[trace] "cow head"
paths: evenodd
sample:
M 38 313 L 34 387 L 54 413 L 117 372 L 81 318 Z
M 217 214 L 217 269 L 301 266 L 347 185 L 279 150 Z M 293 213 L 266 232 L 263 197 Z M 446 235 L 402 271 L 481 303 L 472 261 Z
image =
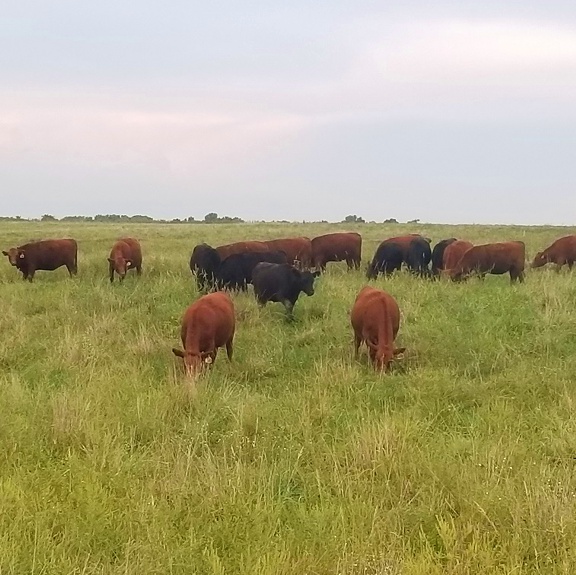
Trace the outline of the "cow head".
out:
M 376 370 L 385 372 L 388 371 L 392 362 L 397 359 L 401 359 L 406 348 L 404 347 L 395 349 L 391 346 L 385 346 L 379 347 L 377 343 L 372 341 L 368 341 L 369 354 L 374 366 Z
M 463 269 L 458 267 L 450 270 L 447 270 L 447 273 L 452 281 L 457 282 L 459 282 L 466 278 Z
M 378 273 L 377 266 L 372 262 L 368 265 L 366 273 L 366 278 L 369 280 L 374 279 L 377 277 Z
M 543 253 L 545 252 L 538 252 L 534 258 L 534 259 L 531 265 L 532 268 L 538 268 L 543 266 L 544 265 L 549 262 L 549 260 L 548 256 Z
M 128 260 L 121 256 L 117 256 L 114 258 L 108 258 L 108 261 L 113 264 L 114 270 L 120 278 L 122 280 L 123 280 L 128 270 L 131 268 L 132 264 L 131 260 Z
M 316 271 L 312 272 L 308 271 L 301 271 L 294 269 L 293 271 L 298 278 L 300 290 L 310 296 L 314 295 L 314 281 L 316 277 L 320 276 L 320 271 Z
M 7 251 L 2 251 L 3 256 L 7 256 L 9 261 L 12 266 L 17 266 L 19 262 L 23 262 L 25 259 L 25 253 L 23 250 L 16 248 L 11 248 Z
M 201 371 L 212 364 L 214 359 L 214 352 L 186 352 L 174 347 L 172 350 L 177 357 L 183 357 L 186 375 L 190 377 L 195 377 L 199 375 Z

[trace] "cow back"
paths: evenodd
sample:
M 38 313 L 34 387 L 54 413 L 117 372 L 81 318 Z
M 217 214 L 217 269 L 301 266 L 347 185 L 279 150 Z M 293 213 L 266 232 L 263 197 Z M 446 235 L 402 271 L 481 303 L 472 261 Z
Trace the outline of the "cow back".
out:
M 307 268 L 311 266 L 312 258 L 312 246 L 310 238 L 304 237 L 296 237 L 294 238 L 289 238 L 269 240 L 265 242 L 268 246 L 270 250 L 275 250 L 284 252 L 286 254 L 287 262 L 294 265 L 298 265 L 303 268 Z
M 240 253 L 259 252 L 269 251 L 269 248 L 266 242 L 252 241 L 245 241 L 241 242 L 238 242 L 217 247 L 216 250 L 222 261 L 231 255 Z

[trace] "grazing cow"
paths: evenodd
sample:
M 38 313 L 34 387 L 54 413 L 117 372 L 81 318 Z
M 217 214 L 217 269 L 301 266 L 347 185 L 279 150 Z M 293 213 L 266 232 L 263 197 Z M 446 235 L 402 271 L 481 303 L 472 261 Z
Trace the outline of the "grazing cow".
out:
M 231 255 L 237 253 L 260 252 L 264 252 L 270 250 L 266 242 L 252 241 L 242 241 L 217 247 L 216 250 L 219 256 L 222 261 Z
M 368 279 L 375 279 L 380 272 L 386 276 L 400 269 L 404 260 L 404 253 L 401 247 L 395 243 L 389 243 L 385 241 L 381 243 L 377 249 L 371 262 L 368 267 L 366 275 Z
M 291 317 L 293 308 L 301 291 L 311 297 L 314 293 L 314 280 L 321 272 L 301 271 L 288 264 L 260 263 L 253 269 L 252 281 L 256 298 L 260 306 L 264 306 L 268 302 L 280 302 L 285 306 L 287 314 Z
M 214 289 L 218 272 L 221 264 L 221 259 L 216 249 L 205 243 L 194 246 L 189 265 L 190 269 L 195 276 L 199 291 L 202 291 Z
M 312 252 L 312 261 L 314 268 L 325 271 L 327 262 L 346 261 L 349 270 L 353 268 L 359 269 L 361 261 L 361 251 L 362 239 L 361 235 L 355 232 L 337 232 L 316 237 L 311 240 Z
M 449 238 L 440 241 L 435 245 L 432 251 L 431 258 L 432 265 L 431 268 L 431 273 L 433 277 L 438 277 L 440 273 L 444 269 L 444 255 L 446 248 L 457 240 L 456 238 Z
M 269 240 L 265 242 L 271 251 L 282 251 L 286 254 L 287 262 L 301 269 L 307 269 L 311 267 L 312 259 L 312 247 L 311 240 L 306 237 L 297 237 L 281 239 Z
M 430 240 L 421 236 L 417 236 L 413 238 L 408 247 L 408 252 L 405 260 L 408 268 L 415 274 L 424 277 L 430 275 L 429 265 L 431 258 Z
M 549 263 L 554 263 L 558 272 L 563 265 L 567 264 L 570 271 L 576 260 L 576 235 L 568 235 L 557 240 L 542 252 L 537 253 L 532 263 L 531 268 L 537 268 Z
M 225 346 L 229 360 L 232 360 L 233 348 L 233 340 L 235 329 L 235 314 L 234 307 L 229 295 L 223 292 L 215 292 L 201 297 L 187 308 L 182 319 L 181 336 L 183 350 L 172 348 L 173 353 L 177 356 L 183 358 L 187 376 L 197 376 L 203 367 L 214 363 L 219 348 Z
M 139 241 L 134 238 L 127 237 L 122 238 L 115 242 L 108 257 L 109 267 L 109 276 L 110 282 L 114 282 L 114 272 L 118 275 L 121 282 L 123 281 L 128 270 L 135 269 L 137 273 L 140 277 L 142 270 L 142 253 Z
M 370 357 L 375 369 L 386 371 L 395 357 L 406 350 L 403 348 L 394 348 L 394 341 L 399 330 L 400 314 L 398 304 L 391 295 L 382 290 L 366 286 L 358 294 L 351 312 L 351 322 L 354 332 L 354 340 L 355 356 L 357 360 L 360 345 L 364 342 L 368 348 Z
M 456 267 L 467 250 L 474 246 L 471 242 L 463 240 L 458 240 L 451 243 L 445 250 L 443 255 L 442 268 L 445 272 L 445 273 L 449 275 L 451 270 Z
M 500 274 L 509 273 L 511 282 L 524 281 L 525 249 L 524 241 L 512 241 L 474 246 L 466 251 L 456 266 L 448 272 L 453 281 L 461 280 L 473 273 L 478 273 L 482 278 L 486 274 Z
M 286 254 L 282 251 L 272 251 L 268 252 L 253 252 L 238 254 L 233 254 L 225 259 L 221 264 L 216 275 L 216 282 L 219 288 L 234 290 L 247 290 L 247 284 L 252 283 L 252 273 L 257 264 L 263 262 L 283 264 L 287 262 Z
M 28 279 L 31 283 L 37 270 L 43 270 L 52 271 L 62 266 L 66 266 L 70 276 L 77 274 L 77 242 L 73 239 L 58 239 L 54 240 L 44 240 L 28 243 L 2 252 L 2 254 L 8 257 L 10 264 L 22 272 L 24 280 Z
M 379 251 L 385 251 L 384 246 L 388 244 L 394 244 L 398 247 L 389 253 L 397 254 L 399 249 L 402 255 L 402 263 L 406 263 L 409 269 L 416 273 L 425 273 L 431 257 L 429 245 L 430 240 L 418 234 L 408 234 L 408 235 L 389 238 L 381 242 L 373 259 L 380 261 L 377 257 Z M 395 264 L 389 266 L 390 272 L 400 268 Z M 394 254 L 393 259 L 399 257 Z

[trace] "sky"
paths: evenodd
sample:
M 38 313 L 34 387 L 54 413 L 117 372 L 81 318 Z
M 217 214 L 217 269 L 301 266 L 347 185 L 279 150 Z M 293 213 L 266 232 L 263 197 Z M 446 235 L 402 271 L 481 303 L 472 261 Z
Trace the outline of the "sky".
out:
M 576 216 L 576 4 L 571 0 L 407 0 L 400 2 L 357 0 L 232 1 L 70 0 L 3 0 L 0 12 L 0 214 L 35 218 L 46 213 L 57 216 L 105 213 L 144 214 L 159 218 L 203 217 L 210 212 L 253 220 L 340 220 L 352 213 L 377 222 L 389 218 L 444 223 L 573 224 Z

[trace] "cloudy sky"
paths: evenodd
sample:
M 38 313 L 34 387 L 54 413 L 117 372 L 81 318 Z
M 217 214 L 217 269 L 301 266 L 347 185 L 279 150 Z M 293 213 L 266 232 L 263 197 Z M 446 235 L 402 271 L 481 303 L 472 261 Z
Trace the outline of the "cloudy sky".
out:
M 389 217 L 451 223 L 574 224 L 576 217 L 576 4 L 571 0 L 408 0 L 393 3 L 367 0 L 258 1 L 46 0 L 3 0 L 0 10 L 0 191 L 3 215 L 34 216 L 109 213 L 145 214 L 165 218 L 194 216 L 201 219 L 209 211 L 251 219 L 337 220 L 354 213 L 378 221 Z

